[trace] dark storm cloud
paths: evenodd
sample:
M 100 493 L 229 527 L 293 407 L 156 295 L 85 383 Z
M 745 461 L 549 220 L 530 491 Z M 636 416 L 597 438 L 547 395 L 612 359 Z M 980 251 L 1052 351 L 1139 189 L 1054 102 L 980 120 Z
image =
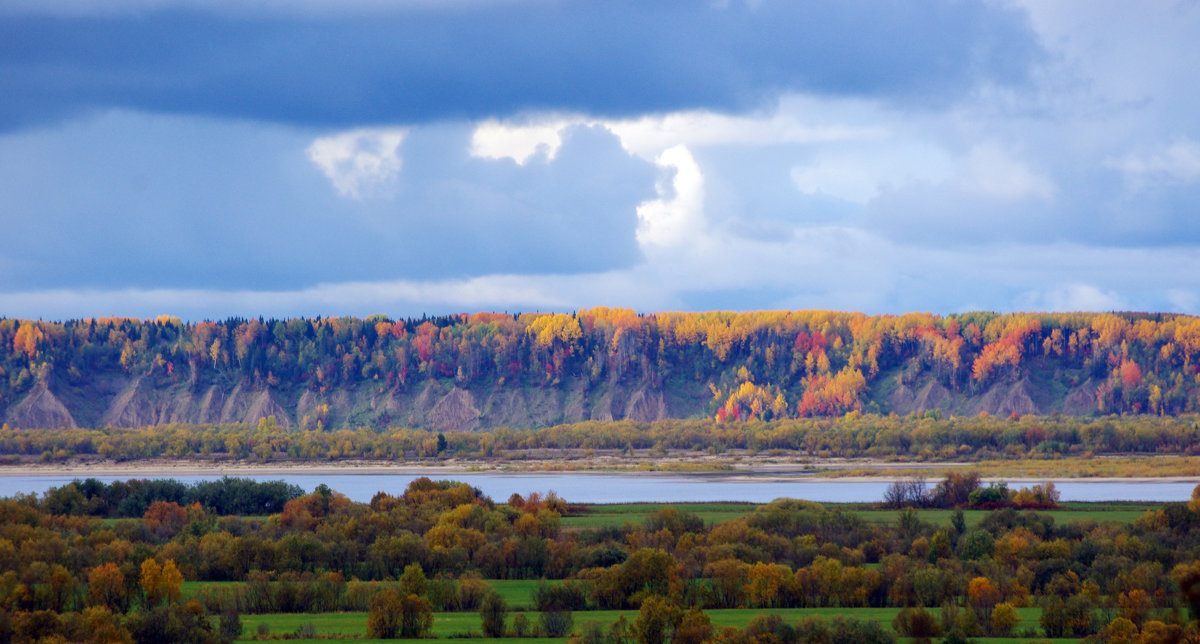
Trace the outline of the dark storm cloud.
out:
M 233 13 L 194 8 L 63 16 L 14 11 L 0 17 L 0 125 L 5 128 L 110 107 L 255 119 L 325 127 L 501 116 L 528 110 L 571 110 L 603 117 L 696 108 L 730 111 L 759 107 L 782 91 L 854 96 L 880 96 L 903 102 L 944 104 L 981 83 L 1023 84 L 1041 51 L 1024 15 L 986 2 L 881 3 L 870 0 L 823 3 L 767 1 L 718 7 L 705 2 L 608 2 L 421 4 L 403 9 L 352 12 L 345 18 L 326 13 Z
M 430 126 L 410 133 L 397 151 L 404 168 L 385 186 L 387 195 L 357 199 L 342 197 L 304 154 L 312 139 L 289 129 L 188 118 L 112 113 L 101 118 L 76 121 L 52 132 L 31 132 L 0 138 L 0 185 L 22 188 L 0 192 L 0 212 L 4 212 L 5 244 L 0 253 L 0 291 L 54 288 L 164 288 L 297 289 L 315 284 L 359 280 L 434 279 L 493 273 L 570 273 L 623 269 L 642 259 L 635 237 L 638 203 L 653 196 L 658 168 L 625 152 L 611 132 L 578 127 L 566 131 L 556 158 L 535 157 L 522 167 L 507 159 L 486 159 L 469 156 L 470 126 Z

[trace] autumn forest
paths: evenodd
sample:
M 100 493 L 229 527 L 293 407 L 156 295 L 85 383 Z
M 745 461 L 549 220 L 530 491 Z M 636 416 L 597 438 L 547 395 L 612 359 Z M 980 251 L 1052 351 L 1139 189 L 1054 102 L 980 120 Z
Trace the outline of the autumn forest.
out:
M 1013 415 L 1178 415 L 1200 411 L 1200 317 L 1154 314 L 991 314 L 873 316 L 828 311 L 646 314 L 603 308 L 568 314 L 479 314 L 396 320 L 385 317 L 185 322 L 166 317 L 150 320 L 100 318 L 57 322 L 0 319 L 0 409 L 12 427 L 141 427 L 166 424 L 254 423 L 271 416 L 280 426 L 307 429 L 404 427 L 458 431 L 498 428 L 528 429 L 589 420 L 659 421 L 672 418 L 747 421 L 840 416 L 852 411 L 887 415 L 934 412 L 942 416 Z

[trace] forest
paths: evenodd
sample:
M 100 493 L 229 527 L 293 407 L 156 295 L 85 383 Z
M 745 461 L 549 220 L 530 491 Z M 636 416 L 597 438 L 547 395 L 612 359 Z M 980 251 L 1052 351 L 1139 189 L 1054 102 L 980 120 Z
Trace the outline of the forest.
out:
M 1190 503 L 1142 504 L 1130 519 L 1108 504 L 1059 504 L 1053 484 L 1012 491 L 968 475 L 949 476 L 916 495 L 900 481 L 879 505 L 825 505 L 782 498 L 766 505 L 710 504 L 581 507 L 549 493 L 494 500 L 465 484 L 420 478 L 395 495 L 381 491 L 368 503 L 356 503 L 322 485 L 309 494 L 288 485 L 231 479 L 188 485 L 172 481 L 76 481 L 44 493 L 0 500 L 0 641 L 189 642 L 277 639 L 496 638 L 567 638 L 576 644 L 696 644 L 891 643 L 900 638 L 954 642 L 1059 639 L 1142 644 L 1197 641 L 1200 608 L 1200 487 Z
M 598 308 L 567 314 L 482 313 L 398 320 L 386 317 L 184 322 L 167 316 L 152 320 L 104 318 L 54 322 L 0 319 L 0 408 L 8 425 L 21 428 L 140 427 L 168 424 L 256 423 L 271 416 L 280 426 L 303 429 L 410 428 L 464 431 L 499 428 L 530 429 L 583 421 L 697 419 L 738 422 L 842 416 L 848 412 L 873 414 L 937 412 L 945 416 L 1007 415 L 1176 415 L 1200 412 L 1200 318 L 1182 315 L 1127 313 L 878 315 L 826 311 L 669 313 L 639 314 L 629 310 Z

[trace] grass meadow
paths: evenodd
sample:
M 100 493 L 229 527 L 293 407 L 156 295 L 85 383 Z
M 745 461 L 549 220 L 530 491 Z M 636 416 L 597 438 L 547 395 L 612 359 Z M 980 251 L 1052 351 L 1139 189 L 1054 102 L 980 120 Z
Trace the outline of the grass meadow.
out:
M 664 504 L 644 503 L 584 505 L 582 513 L 561 519 L 561 526 L 568 529 L 618 527 L 628 524 L 640 525 Z M 1037 511 L 1052 516 L 1057 524 L 1083 520 L 1129 524 L 1157 505 L 1152 503 L 1080 503 L 1063 503 L 1060 509 Z M 757 505 L 749 503 L 684 503 L 671 505 L 677 509 L 695 514 L 710 525 L 742 517 L 751 513 Z M 883 523 L 895 522 L 899 510 L 881 509 L 865 505 L 848 504 L 843 506 L 856 512 L 869 521 Z M 924 509 L 917 512 L 921 519 L 939 526 L 949 526 L 955 510 Z M 968 527 L 973 527 L 989 514 L 990 510 L 963 510 Z
M 339 638 L 356 639 L 364 637 L 366 633 L 367 614 L 362 612 L 347 613 L 242 615 L 243 641 L 252 640 L 258 632 L 259 624 L 265 624 L 270 636 L 280 636 L 293 633 L 306 624 L 311 624 L 320 638 L 326 640 Z M 879 623 L 885 630 L 892 631 L 891 622 L 900 609 L 895 607 L 877 608 L 825 608 L 742 609 L 716 609 L 705 611 L 716 628 L 730 627 L 745 628 L 755 616 L 763 614 L 777 614 L 790 623 L 809 617 L 831 618 L 837 615 Z M 435 613 L 431 639 L 459 639 L 470 637 L 473 643 L 488 641 L 480 637 L 481 623 L 478 613 Z M 632 624 L 637 617 L 636 610 L 601 610 L 597 611 L 578 611 L 572 614 L 576 630 L 587 622 L 596 622 L 606 626 L 623 616 Z M 1020 620 L 1016 632 L 1037 628 L 1041 610 L 1035 607 L 1017 608 Z M 549 638 L 503 638 L 504 643 L 562 641 Z M 1021 639 L 983 638 L 975 641 L 984 642 L 1010 643 Z M 538 613 L 526 611 L 525 614 L 531 625 L 537 623 Z M 510 624 L 518 611 L 510 612 L 508 619 Z M 1076 640 L 1055 640 L 1065 642 Z

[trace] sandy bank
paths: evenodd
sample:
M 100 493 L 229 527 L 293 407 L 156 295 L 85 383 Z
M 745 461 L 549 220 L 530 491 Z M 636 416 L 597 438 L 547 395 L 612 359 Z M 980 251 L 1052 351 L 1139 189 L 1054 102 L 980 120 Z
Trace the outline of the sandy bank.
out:
M 635 458 L 623 463 L 604 463 L 568 462 L 552 459 L 532 461 L 458 461 L 386 462 L 362 460 L 348 460 L 333 462 L 279 462 L 263 463 L 194 459 L 148 459 L 122 462 L 107 461 L 52 463 L 28 463 L 0 466 L 0 477 L 54 476 L 67 477 L 110 476 L 136 478 L 166 478 L 182 476 L 242 476 L 405 475 L 447 478 L 464 475 L 514 475 L 547 476 L 630 475 L 659 477 L 718 478 L 727 481 L 777 481 L 827 479 L 831 482 L 888 482 L 923 470 L 970 469 L 973 463 L 913 463 L 858 460 L 812 463 L 739 463 L 710 468 L 676 468 L 668 458 L 652 463 Z M 1200 483 L 1199 470 L 1195 475 L 1147 476 L 1031 476 L 1016 472 L 1011 476 L 987 474 L 985 481 L 1006 481 L 1017 486 L 1048 481 L 1154 483 Z M 879 474 L 843 474 L 847 471 L 874 470 Z M 893 476 L 886 475 L 889 470 L 898 472 Z M 939 477 L 929 476 L 931 483 Z

